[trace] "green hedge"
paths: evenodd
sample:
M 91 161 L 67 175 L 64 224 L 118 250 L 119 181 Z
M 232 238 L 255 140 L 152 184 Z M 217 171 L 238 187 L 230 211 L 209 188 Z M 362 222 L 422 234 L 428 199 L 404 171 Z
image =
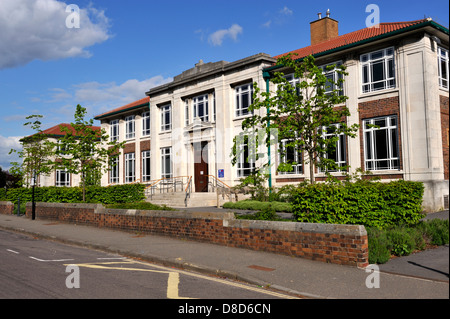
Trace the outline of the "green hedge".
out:
M 288 203 L 272 201 L 273 202 L 264 202 L 253 200 L 243 200 L 236 202 L 225 202 L 222 208 L 229 209 L 252 210 L 259 211 L 268 209 L 272 209 L 278 212 L 291 212 L 293 207 Z
M 418 223 L 423 216 L 421 207 L 424 188 L 423 183 L 399 180 L 387 183 L 367 181 L 361 181 L 353 183 L 333 184 L 320 183 L 299 187 L 295 191 L 293 203 L 293 212 L 298 221 L 305 222 L 343 224 L 357 224 L 380 229 L 396 225 L 413 225 Z
M 86 188 L 86 202 L 107 204 L 120 203 L 128 203 L 140 201 L 145 198 L 144 191 L 145 185 L 139 184 L 125 184 L 106 187 L 96 186 L 91 186 Z M 35 187 L 35 202 L 50 202 L 73 203 L 82 202 L 82 187 Z M 21 203 L 32 202 L 32 188 L 23 188 L 8 189 L 6 196 L 6 199 L 16 204 L 20 197 Z

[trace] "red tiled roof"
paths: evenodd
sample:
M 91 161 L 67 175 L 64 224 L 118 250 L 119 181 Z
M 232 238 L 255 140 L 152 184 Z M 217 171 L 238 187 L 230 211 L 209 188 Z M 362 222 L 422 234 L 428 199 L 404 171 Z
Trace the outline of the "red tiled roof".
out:
M 146 104 L 149 103 L 150 98 L 148 96 L 128 104 L 112 110 L 101 114 L 94 117 L 95 119 L 99 119 L 106 116 L 118 113 L 122 111 L 125 111 L 132 108 L 141 106 Z
M 41 134 L 54 135 L 58 136 L 62 136 L 67 134 L 66 132 L 61 130 L 61 126 L 68 128 L 73 134 L 75 134 L 75 130 L 74 129 L 71 125 L 66 123 L 62 123 L 62 124 L 57 125 L 45 130 L 41 132 Z M 91 126 L 92 129 L 98 131 L 99 131 L 102 129 L 98 126 Z
M 417 20 L 405 22 L 383 23 L 372 27 L 366 28 L 356 31 L 339 36 L 330 40 L 319 43 L 276 56 L 273 58 L 277 58 L 292 53 L 298 54 L 292 57 L 296 59 L 302 58 L 311 54 L 312 55 L 334 49 L 350 44 L 385 34 L 405 28 L 428 21 L 430 19 L 420 19 L 422 20 Z

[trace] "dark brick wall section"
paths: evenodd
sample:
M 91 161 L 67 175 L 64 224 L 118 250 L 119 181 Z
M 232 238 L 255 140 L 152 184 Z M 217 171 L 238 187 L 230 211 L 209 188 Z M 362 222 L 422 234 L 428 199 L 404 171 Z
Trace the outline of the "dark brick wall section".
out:
M 449 97 L 440 95 L 440 101 L 441 119 L 442 141 L 443 150 L 444 172 L 444 179 L 449 181 L 449 156 L 450 158 L 449 149 L 449 111 Z
M 179 238 L 213 243 L 222 245 L 276 253 L 336 264 L 364 267 L 368 266 L 368 243 L 367 232 L 363 226 L 355 225 L 341 225 L 288 222 L 277 222 L 235 219 L 233 213 L 217 213 L 174 211 L 144 211 L 105 209 L 102 205 L 88 204 L 36 203 L 36 218 L 52 220 L 63 222 L 151 234 L 164 235 Z M 31 216 L 31 204 L 27 204 L 27 216 Z

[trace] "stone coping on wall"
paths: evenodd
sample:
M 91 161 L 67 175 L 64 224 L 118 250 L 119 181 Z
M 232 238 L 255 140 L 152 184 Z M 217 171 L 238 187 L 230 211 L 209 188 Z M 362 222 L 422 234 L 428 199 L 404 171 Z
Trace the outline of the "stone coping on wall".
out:
M 83 224 L 105 228 L 119 229 L 125 231 L 138 231 L 229 246 L 270 252 L 332 263 L 363 267 L 368 266 L 368 241 L 366 229 L 361 225 L 348 225 L 308 223 L 285 221 L 272 221 L 236 219 L 233 212 L 211 212 L 179 209 L 175 211 L 110 209 L 98 204 L 72 203 L 38 203 L 36 205 L 36 217 L 40 219 L 46 219 L 69 223 Z M 9 213 L 7 204 L 0 204 L 0 213 Z M 31 216 L 31 203 L 27 203 L 27 216 Z

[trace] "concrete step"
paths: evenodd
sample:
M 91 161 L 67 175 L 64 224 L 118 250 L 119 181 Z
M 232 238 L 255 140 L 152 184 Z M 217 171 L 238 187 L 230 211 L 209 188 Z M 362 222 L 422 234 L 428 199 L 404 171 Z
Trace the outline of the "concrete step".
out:
M 157 205 L 165 205 L 169 207 L 179 208 L 180 207 L 185 207 L 185 198 L 186 194 L 183 192 L 168 193 L 154 194 L 151 198 L 149 197 L 145 200 Z M 217 206 L 217 193 L 191 193 L 187 201 L 187 207 L 198 207 Z M 229 200 L 227 198 L 223 199 L 222 196 L 219 196 L 219 205 L 222 206 L 224 202 Z

